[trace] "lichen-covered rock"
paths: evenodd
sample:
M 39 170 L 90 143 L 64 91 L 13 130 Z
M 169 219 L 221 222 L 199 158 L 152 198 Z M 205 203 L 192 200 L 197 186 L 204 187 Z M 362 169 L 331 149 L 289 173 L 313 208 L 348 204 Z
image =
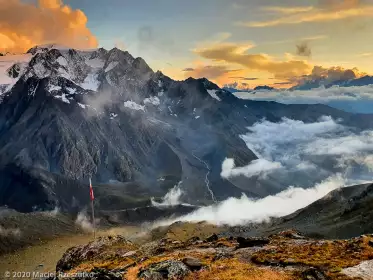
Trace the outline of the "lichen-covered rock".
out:
M 306 270 L 302 273 L 302 280 L 327 280 L 329 279 L 323 272 L 318 269 L 314 268 L 310 268 Z
M 356 266 L 347 268 L 342 270 L 342 273 L 349 276 L 350 277 L 358 277 L 364 280 L 368 280 L 373 279 L 373 260 L 369 260 L 371 261 L 367 261 L 363 262 Z
M 170 260 L 165 261 L 153 264 L 144 269 L 140 270 L 138 274 L 139 279 L 153 280 L 174 279 L 182 279 L 187 276 L 190 272 L 189 268 L 181 261 Z
M 125 270 L 113 270 L 111 271 L 106 269 L 100 268 L 95 268 L 95 269 L 91 271 L 89 278 L 83 279 L 80 280 L 121 280 L 123 279 L 123 275 L 125 272 Z
M 292 239 L 305 239 L 305 238 L 299 231 L 292 229 L 288 230 L 282 231 L 275 235 L 278 237 L 282 237 Z
M 101 237 L 85 245 L 69 248 L 58 262 L 56 268 L 56 272 L 66 271 L 71 269 L 79 264 L 93 259 L 102 258 L 108 258 L 111 256 L 117 255 L 119 250 L 124 254 L 126 253 L 122 251 L 133 251 L 136 247 L 133 243 L 127 240 L 122 236 L 109 236 L 105 237 Z M 109 248 L 113 248 L 113 246 L 117 247 L 115 251 L 108 249 Z

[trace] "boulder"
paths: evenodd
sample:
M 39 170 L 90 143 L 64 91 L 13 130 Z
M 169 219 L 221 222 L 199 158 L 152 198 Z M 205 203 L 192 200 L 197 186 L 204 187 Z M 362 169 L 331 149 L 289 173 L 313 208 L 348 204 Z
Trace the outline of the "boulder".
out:
M 270 240 L 266 238 L 248 238 L 238 237 L 237 240 L 238 244 L 237 249 L 242 248 L 255 247 L 264 246 L 270 243 Z
M 170 260 L 165 261 L 153 264 L 141 270 L 138 274 L 139 279 L 153 280 L 174 279 L 184 279 L 190 272 L 189 268 L 181 261 Z
M 218 240 L 219 238 L 217 234 L 214 234 L 212 235 L 205 239 L 207 240 L 204 241 L 209 242 L 214 242 Z
M 200 270 L 203 266 L 202 262 L 198 259 L 193 257 L 187 257 L 182 260 L 182 261 L 189 269 L 193 271 Z
M 320 270 L 315 268 L 310 268 L 301 273 L 302 280 L 326 280 L 330 279 Z

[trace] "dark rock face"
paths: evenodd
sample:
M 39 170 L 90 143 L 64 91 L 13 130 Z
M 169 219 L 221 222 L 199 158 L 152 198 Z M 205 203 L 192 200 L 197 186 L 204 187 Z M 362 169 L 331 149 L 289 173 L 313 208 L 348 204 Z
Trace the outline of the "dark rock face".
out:
M 241 248 L 256 247 L 263 246 L 269 244 L 270 240 L 266 238 L 250 238 L 238 237 L 237 240 L 238 244 L 237 248 Z
M 217 234 L 214 234 L 210 236 L 211 237 L 206 238 L 206 242 L 213 242 L 218 240 L 219 238 Z
M 154 72 L 143 59 L 133 57 L 127 52 L 115 49 L 109 51 L 98 49 L 90 53 L 73 50 L 63 50 L 46 47 L 30 49 L 29 53 L 34 55 L 29 64 L 18 71 L 16 65 L 11 72 L 20 76 L 18 82 L 2 96 L 0 107 L 0 175 L 5 183 L 0 183 L 0 203 L 21 211 L 30 211 L 30 207 L 34 206 L 39 209 L 49 209 L 51 205 L 66 204 L 68 209 L 68 201 L 77 200 L 80 207 L 86 206 L 85 202 L 80 200 L 81 192 L 72 188 L 60 189 L 63 184 L 57 183 L 52 187 L 44 182 L 53 181 L 57 177 L 83 187 L 91 176 L 94 184 L 117 182 L 131 183 L 144 189 L 143 196 L 163 196 L 168 190 L 181 181 L 184 194 L 183 201 L 195 204 L 209 203 L 215 199 L 222 200 L 231 196 L 241 196 L 242 192 L 255 197 L 259 197 L 278 192 L 287 186 L 268 184 L 257 186 L 257 178 L 239 178 L 235 180 L 224 180 L 220 175 L 224 158 L 234 158 L 237 166 L 246 165 L 257 158 L 239 136 L 247 132 L 246 127 L 264 118 L 278 122 L 283 116 L 308 122 L 317 120 L 323 114 L 342 119 L 345 123 L 362 129 L 373 127 L 373 120 L 368 116 L 350 114 L 319 105 L 283 105 L 271 102 L 254 102 L 241 100 L 206 79 L 188 79 L 184 81 L 174 81 L 160 72 Z M 27 203 L 17 203 L 14 198 L 19 190 L 30 190 Z M 124 204 L 120 204 L 119 209 L 128 207 Z M 22 172 L 21 179 L 14 175 Z M 119 197 L 117 192 L 112 198 Z M 17 186 L 13 191 L 11 185 Z
M 256 90 L 268 90 L 269 91 L 274 90 L 274 88 L 266 85 L 262 85 L 264 86 L 258 86 L 253 89 Z
M 373 232 L 373 225 L 369 222 L 373 217 L 373 212 L 371 206 L 373 202 L 373 184 L 365 184 L 363 185 L 353 186 L 336 190 L 332 192 L 323 198 L 300 210 L 290 215 L 277 220 L 273 226 L 277 230 L 280 228 L 294 228 L 310 236 L 316 235 L 320 238 L 349 238 L 363 234 L 367 234 Z

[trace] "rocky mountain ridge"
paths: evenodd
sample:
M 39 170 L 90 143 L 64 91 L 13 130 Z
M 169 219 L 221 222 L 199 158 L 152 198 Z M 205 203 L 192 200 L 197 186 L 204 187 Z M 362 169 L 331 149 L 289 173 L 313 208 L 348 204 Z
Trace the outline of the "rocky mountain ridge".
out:
M 204 204 L 234 196 L 240 196 L 242 192 L 253 197 L 260 197 L 279 192 L 288 186 L 274 180 L 260 181 L 257 177 L 247 178 L 242 176 L 228 180 L 221 177 L 222 163 L 225 158 L 233 158 L 237 166 L 243 166 L 258 158 L 239 136 L 247 132 L 247 127 L 264 118 L 277 123 L 284 117 L 310 122 L 315 121 L 326 114 L 340 120 L 345 124 L 360 130 L 373 127 L 373 118 L 368 115 L 351 114 L 321 105 L 284 105 L 272 102 L 256 102 L 241 100 L 206 79 L 188 79 L 184 81 L 174 81 L 160 72 L 154 72 L 142 58 L 134 58 L 129 53 L 115 48 L 109 51 L 102 49 L 84 51 L 48 46 L 29 49 L 30 61 L 12 66 L 8 72 L 16 83 L 7 87 L 1 97 L 0 112 L 0 173 L 4 183 L 0 185 L 0 203 L 20 211 L 30 211 L 29 209 L 52 209 L 57 206 L 68 212 L 82 194 L 90 176 L 95 184 L 132 183 L 146 190 L 145 197 L 162 196 L 170 189 L 179 183 L 183 191 L 182 201 Z M 63 187 L 62 180 L 70 180 L 81 187 L 61 195 L 59 190 Z M 13 199 L 18 192 L 43 194 L 38 198 L 34 196 L 18 203 Z M 20 177 L 12 174 L 18 169 L 22 171 Z M 113 195 L 110 190 L 102 196 Z M 86 202 L 81 202 L 84 208 Z

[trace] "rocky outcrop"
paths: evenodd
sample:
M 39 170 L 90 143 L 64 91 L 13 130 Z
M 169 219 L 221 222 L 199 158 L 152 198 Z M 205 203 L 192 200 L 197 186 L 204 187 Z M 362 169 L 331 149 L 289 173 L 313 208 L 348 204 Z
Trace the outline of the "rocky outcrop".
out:
M 183 262 L 179 261 L 172 260 L 169 260 L 158 263 L 152 264 L 144 269 L 140 270 L 138 274 L 139 279 L 151 280 L 172 279 L 183 279 L 191 272 L 188 268 Z
M 70 248 L 62 257 L 57 264 L 56 269 L 57 272 L 61 272 L 69 270 L 75 267 L 79 264 L 97 259 L 109 258 L 114 256 L 121 257 L 126 257 L 128 252 L 137 248 L 133 243 L 127 240 L 121 236 L 109 236 L 107 237 L 101 237 L 90 243 L 86 245 Z M 120 250 L 113 252 L 110 249 L 115 246 L 120 247 Z
M 368 244 L 373 240 L 373 236 L 363 236 L 349 240 L 316 240 L 308 238 L 299 238 L 302 234 L 291 230 L 282 232 L 273 235 L 267 239 L 263 238 L 243 239 L 217 236 L 211 239 L 202 241 L 198 235 L 186 241 L 180 241 L 185 237 L 176 235 L 171 238 L 164 238 L 146 243 L 139 246 L 119 236 L 99 239 L 87 245 L 69 249 L 58 263 L 57 271 L 61 273 L 85 273 L 91 275 L 92 279 L 146 279 L 151 280 L 174 279 L 243 279 L 248 280 L 261 278 L 271 280 L 341 280 L 352 280 L 348 275 L 370 279 L 365 272 L 370 264 L 369 260 L 373 255 L 373 248 Z M 176 225 L 182 229 L 185 224 L 180 223 Z M 255 239 L 255 243 L 246 244 Z M 240 246 L 243 241 L 245 246 Z
M 350 276 L 351 277 L 356 277 L 360 278 L 364 280 L 368 280 L 373 279 L 373 260 L 369 260 L 371 261 L 367 261 L 363 262 L 356 266 L 344 269 L 343 270 L 342 272 L 346 275 Z

